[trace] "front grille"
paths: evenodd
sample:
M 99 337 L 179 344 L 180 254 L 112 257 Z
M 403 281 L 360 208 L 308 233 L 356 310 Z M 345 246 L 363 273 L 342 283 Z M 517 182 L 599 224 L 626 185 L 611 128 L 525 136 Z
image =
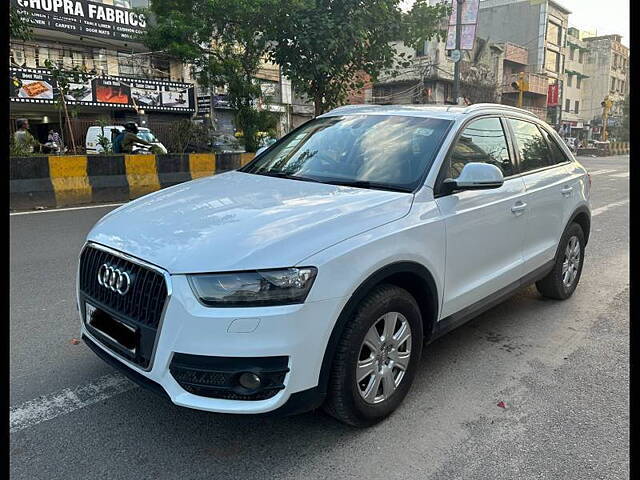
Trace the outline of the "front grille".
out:
M 167 289 L 164 277 L 161 273 L 147 268 L 105 251 L 88 246 L 82 253 L 80 260 L 80 290 L 84 295 L 119 314 L 138 323 L 154 328 L 158 327 L 167 295 Z M 100 285 L 98 281 L 98 270 L 104 264 L 128 272 L 131 278 L 131 289 L 124 296 Z
M 144 368 L 148 367 L 152 356 L 159 325 L 168 293 L 167 286 L 164 277 L 161 273 L 100 249 L 88 246 L 81 253 L 79 271 L 79 287 L 81 299 L 136 329 L 136 344 L 135 355 L 123 355 Z M 104 264 L 129 274 L 131 281 L 130 289 L 126 294 L 122 295 L 98 283 L 98 271 Z M 122 355 L 122 350 L 119 345 L 114 345 L 111 340 L 92 330 L 104 345 Z

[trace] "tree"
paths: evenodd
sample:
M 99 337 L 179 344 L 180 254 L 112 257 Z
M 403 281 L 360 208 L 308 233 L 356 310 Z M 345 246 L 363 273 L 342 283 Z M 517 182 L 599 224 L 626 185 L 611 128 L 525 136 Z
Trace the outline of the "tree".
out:
M 76 154 L 76 146 L 67 103 L 67 97 L 73 87 L 72 84 L 85 83 L 89 79 L 90 75 L 86 68 L 75 65 L 70 69 L 63 69 L 62 65 L 52 62 L 47 58 L 44 63 L 46 68 L 50 71 L 57 87 L 56 100 L 58 107 L 64 114 L 67 125 L 72 147 L 72 151 Z
M 269 57 L 282 68 L 282 73 L 291 79 L 294 87 L 313 101 L 316 115 L 341 104 L 352 91 L 363 88 L 362 73 L 368 74 L 374 82 L 382 71 L 392 71 L 399 66 L 407 66 L 404 60 L 396 61 L 405 54 L 398 54 L 391 42 L 399 39 L 410 45 L 417 45 L 436 35 L 443 35 L 438 25 L 450 8 L 446 5 L 429 6 L 427 0 L 417 0 L 409 12 L 403 13 L 400 8 L 401 0 L 290 0 L 282 5 L 286 15 L 270 19 L 265 28 L 265 37 L 273 41 L 269 43 Z
M 10 38 L 15 38 L 24 41 L 30 40 L 32 36 L 32 29 L 29 22 L 30 18 L 28 12 L 18 12 L 17 8 L 13 6 L 10 6 Z
M 267 18 L 280 16 L 279 0 L 152 0 L 150 10 L 154 21 L 148 27 L 143 40 L 151 50 L 162 50 L 193 66 L 200 84 L 206 87 L 211 86 L 223 87 L 227 89 L 230 106 L 236 110 L 236 125 L 244 134 L 246 151 L 255 151 L 257 143 L 254 133 L 263 127 L 253 122 L 268 118 L 269 114 L 257 114 L 256 101 L 261 95 L 261 88 L 254 78 L 267 51 L 267 40 L 262 31 Z

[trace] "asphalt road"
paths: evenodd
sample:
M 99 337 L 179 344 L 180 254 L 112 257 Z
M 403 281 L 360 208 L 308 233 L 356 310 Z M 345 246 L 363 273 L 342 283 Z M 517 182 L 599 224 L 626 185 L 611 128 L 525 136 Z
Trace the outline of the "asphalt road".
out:
M 13 479 L 242 479 L 265 478 L 476 479 L 629 479 L 629 342 L 629 210 L 629 156 L 579 159 L 593 173 L 592 202 L 594 217 L 581 282 L 573 297 L 565 302 L 544 300 L 532 286 L 424 349 L 422 369 L 402 407 L 386 421 L 370 429 L 358 430 L 343 426 L 321 412 L 280 419 L 219 415 L 179 408 L 130 383 L 96 357 L 83 343 L 75 345 L 69 341 L 78 336 L 79 324 L 74 301 L 75 271 L 78 253 L 89 227 L 112 207 L 11 215 L 10 308 L 10 419 L 16 426 L 10 438 L 10 472 Z

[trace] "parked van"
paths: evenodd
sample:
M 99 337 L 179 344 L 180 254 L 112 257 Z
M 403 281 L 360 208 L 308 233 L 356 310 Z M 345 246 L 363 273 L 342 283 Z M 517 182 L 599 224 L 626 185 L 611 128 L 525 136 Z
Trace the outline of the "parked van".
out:
M 90 126 L 87 131 L 85 143 L 86 151 L 87 154 L 97 154 L 103 152 L 103 149 L 98 142 L 100 134 L 102 135 L 102 127 L 98 126 Z M 138 136 L 142 139 L 153 144 L 162 150 L 162 153 L 167 153 L 167 149 L 154 135 L 149 128 L 143 127 L 139 127 L 139 131 Z M 104 126 L 104 135 L 113 143 L 115 135 L 111 130 L 123 131 L 124 127 L 120 125 Z

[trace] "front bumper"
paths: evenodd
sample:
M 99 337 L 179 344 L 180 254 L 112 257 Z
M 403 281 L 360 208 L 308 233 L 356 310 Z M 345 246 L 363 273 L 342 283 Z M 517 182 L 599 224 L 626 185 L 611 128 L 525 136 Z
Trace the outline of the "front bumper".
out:
M 168 299 L 151 364 L 149 370 L 144 370 L 107 347 L 82 324 L 82 335 L 92 342 L 90 346 L 125 366 L 133 380 L 153 389 L 157 384 L 175 405 L 213 412 L 247 414 L 260 414 L 282 409 L 294 393 L 299 398 L 311 398 L 309 392 L 317 388 L 323 358 L 332 329 L 346 300 L 345 298 L 337 298 L 297 305 L 243 308 L 213 308 L 202 306 L 194 296 L 185 275 L 170 276 L 171 294 Z M 288 371 L 279 378 L 282 386 L 269 398 L 257 400 L 244 400 L 224 398 L 214 398 L 190 393 L 175 379 L 170 367 L 176 357 L 185 358 L 184 354 L 191 356 L 226 357 L 286 357 Z

